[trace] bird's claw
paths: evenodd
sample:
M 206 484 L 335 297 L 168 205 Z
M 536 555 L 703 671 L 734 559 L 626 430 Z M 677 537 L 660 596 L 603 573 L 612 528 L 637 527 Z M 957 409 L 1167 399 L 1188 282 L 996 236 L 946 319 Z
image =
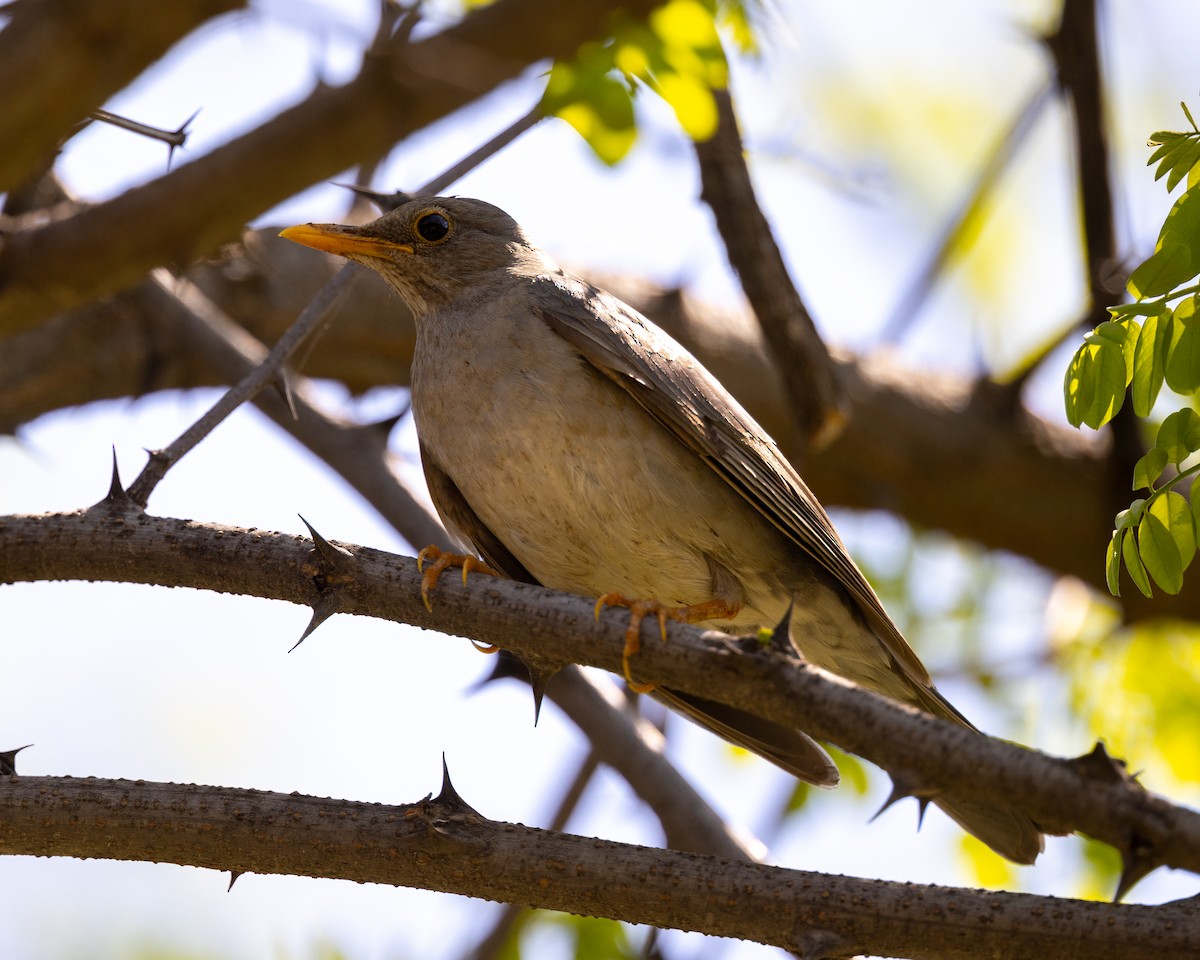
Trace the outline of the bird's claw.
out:
M 418 571 L 422 573 L 421 594 L 424 605 L 428 611 L 432 610 L 430 592 L 434 589 L 441 574 L 450 567 L 461 567 L 464 586 L 469 572 L 475 571 L 498 577 L 503 575 L 486 563 L 471 555 L 447 552 L 433 545 L 429 545 L 418 552 L 416 559 Z M 482 653 L 495 653 L 500 647 L 472 640 L 473 645 Z M 427 570 L 425 566 L 426 561 L 431 561 Z
M 682 612 L 688 608 L 671 607 L 656 600 L 635 600 L 616 592 L 605 593 L 598 599 L 594 609 L 597 620 L 604 606 L 626 606 L 630 612 L 629 622 L 626 629 L 622 660 L 623 675 L 631 690 L 637 693 L 648 693 L 655 689 L 658 684 L 636 682 L 632 676 L 630 658 L 640 651 L 640 630 L 643 619 L 648 615 L 653 615 L 658 622 L 662 641 L 667 642 L 666 625 L 668 619 L 684 622 L 685 618 Z

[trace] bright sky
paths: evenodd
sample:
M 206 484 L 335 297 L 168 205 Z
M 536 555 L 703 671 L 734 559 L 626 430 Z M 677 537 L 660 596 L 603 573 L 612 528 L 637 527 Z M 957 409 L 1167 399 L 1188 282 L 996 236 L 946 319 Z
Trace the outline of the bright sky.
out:
M 19 760 L 23 772 L 173 780 L 303 792 L 381 802 L 410 802 L 437 790 L 443 750 L 460 793 L 488 817 L 544 824 L 586 747 L 552 706 L 534 730 L 528 693 L 511 684 L 468 693 L 491 666 L 466 643 L 367 619 L 335 617 L 290 656 L 308 612 L 282 604 L 131 585 L 36 584 L 0 587 L 5 634 L 0 749 L 36 742 Z M 818 3 L 792 0 L 769 7 L 775 20 L 763 63 L 740 63 L 735 76 L 761 194 L 801 286 L 836 343 L 869 345 L 964 185 L 965 158 L 980 156 L 1044 74 L 1025 36 L 1044 3 Z M 325 940 L 356 959 L 455 956 L 487 929 L 489 912 L 464 899 L 339 882 L 246 876 L 226 895 L 226 877 L 188 867 L 0 858 L 6 959 L 121 955 L 138 946 L 189 944 L 200 956 L 306 958 Z M 737 291 L 701 204 L 693 165 L 667 110 L 646 98 L 644 142 L 618 170 L 603 169 L 566 125 L 549 120 L 453 189 L 506 207 L 553 255 L 567 263 L 687 284 L 711 299 L 733 301 Z M 206 30 L 106 106 L 142 121 L 172 128 L 200 107 L 183 163 L 306 94 L 317 75 L 334 84 L 351 76 L 373 21 L 374 2 L 267 2 Z M 1062 253 L 1075 234 L 1064 184 L 1034 174 L 1063 161 L 1058 117 L 1041 123 L 1030 158 L 1011 173 L 1014 198 L 989 227 L 1001 245 L 1022 218 L 1044 217 L 1045 231 L 1006 262 L 960 272 L 923 315 L 905 349 L 908 357 L 968 370 L 982 357 L 1004 369 L 1067 317 L 1080 292 L 1076 265 Z M 303 533 L 299 512 L 329 537 L 408 551 L 340 481 L 249 410 L 227 422 L 171 473 L 149 504 L 156 514 Z M 43 418 L 0 446 L 0 513 L 72 510 L 102 497 L 114 446 L 127 481 L 143 466 L 142 449 L 168 443 L 214 400 L 199 392 L 71 410 Z M 933 813 L 918 836 L 911 804 L 865 824 L 887 789 L 879 776 L 866 803 L 845 790 L 816 797 L 812 813 L 779 836 L 771 856 L 789 866 L 921 882 L 962 883 L 955 828 Z M 1121 40 L 1117 130 L 1130 194 L 1124 243 L 1143 250 L 1169 201 L 1138 169 L 1148 129 L 1179 124 L 1178 100 L 1195 94 L 1194 57 L 1175 55 L 1195 32 L 1178 29 L 1175 5 L 1105 5 Z M 760 760 L 735 758 L 683 722 L 672 722 L 673 754 L 718 808 L 756 834 L 790 789 L 788 779 Z M 526 111 L 540 90 L 533 75 L 402 145 L 377 184 L 386 189 L 419 185 Z M 72 190 L 98 200 L 163 172 L 164 148 L 96 124 L 68 145 L 61 168 Z M 657 832 L 619 780 L 602 772 L 570 829 L 625 840 L 658 844 Z M 1038 642 L 1045 580 L 1015 575 L 1005 633 L 1014 649 Z M 347 202 L 341 189 L 320 186 L 263 217 L 272 225 L 339 218 Z M 1068 840 L 1052 842 L 1043 866 L 1020 875 L 1029 888 L 1057 893 L 1076 856 Z M 1147 901 L 1195 893 L 1194 881 L 1154 876 L 1134 892 Z M 872 550 L 873 522 L 846 519 L 849 541 Z M 923 114 L 929 92 L 952 82 L 954 90 L 934 117 Z M 411 433 L 405 428 L 392 441 L 416 475 Z M 714 944 L 678 936 L 677 955 L 700 955 Z M 960 319 L 966 294 L 981 286 L 992 295 L 970 305 L 971 330 Z M 1047 748 L 1082 751 L 1091 743 L 1066 737 Z M 764 948 L 734 947 L 727 956 L 767 956 Z M 1133 70 L 1159 49 L 1155 70 Z M 1020 694 L 1032 711 L 1043 690 Z M 530 956 L 555 955 L 548 941 Z

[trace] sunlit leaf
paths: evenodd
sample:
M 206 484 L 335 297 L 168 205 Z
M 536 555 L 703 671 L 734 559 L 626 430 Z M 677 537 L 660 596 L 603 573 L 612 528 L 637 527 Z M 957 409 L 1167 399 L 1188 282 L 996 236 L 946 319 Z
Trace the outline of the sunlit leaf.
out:
M 1138 460 L 1133 472 L 1133 489 L 1153 489 L 1155 481 L 1160 477 L 1168 461 L 1167 451 L 1156 445 Z
M 1121 550 L 1126 569 L 1134 583 L 1145 597 L 1152 597 L 1152 592 L 1146 570 L 1139 555 L 1134 529 L 1122 531 L 1122 543 Z
M 1194 274 L 1191 250 L 1185 245 L 1177 242 L 1163 245 L 1131 273 L 1127 285 L 1130 294 L 1136 298 L 1163 296 L 1191 278 Z
M 1119 530 L 1114 530 L 1106 551 L 1106 582 L 1109 592 L 1114 596 L 1120 596 L 1120 546 L 1123 533 Z
M 1164 360 L 1165 350 L 1159 340 L 1160 329 L 1166 330 L 1167 323 L 1160 324 L 1159 313 L 1148 314 L 1144 319 L 1134 352 L 1132 377 L 1130 382 L 1131 394 L 1135 414 L 1142 417 L 1148 416 L 1155 403 L 1164 381 Z M 1166 305 L 1160 301 L 1157 305 L 1157 311 L 1166 311 Z
M 1121 511 L 1116 515 L 1115 526 L 1116 530 L 1123 530 L 1129 527 L 1135 527 L 1140 521 L 1147 500 L 1144 498 L 1138 498 L 1131 502 L 1129 507 Z
M 1195 527 L 1190 506 L 1185 498 L 1175 491 L 1167 491 L 1152 499 L 1138 526 L 1137 538 L 1139 555 L 1151 577 L 1168 594 L 1177 594 L 1182 587 L 1184 573 L 1194 557 L 1196 550 Z
M 1161 449 L 1165 458 L 1163 466 L 1168 462 L 1179 465 L 1193 453 L 1200 449 L 1200 416 L 1192 408 L 1185 408 L 1169 414 L 1160 426 L 1156 438 L 1156 449 Z
M 1082 423 L 1097 429 L 1112 418 L 1121 408 L 1131 372 L 1126 350 L 1133 349 L 1127 326 L 1115 321 L 1107 321 L 1085 336 L 1085 343 L 1080 347 L 1067 370 L 1064 387 L 1068 420 L 1076 427 Z
M 1200 141 L 1193 139 L 1188 141 L 1186 147 L 1173 156 L 1174 161 L 1166 185 L 1168 191 L 1172 191 L 1179 182 L 1190 173 L 1200 159 Z
M 1107 307 L 1108 312 L 1116 319 L 1128 316 L 1142 316 L 1159 315 L 1165 312 L 1167 308 L 1166 304 L 1161 300 L 1153 300 L 1149 301 L 1136 301 Z
M 1168 386 L 1182 394 L 1193 394 L 1200 386 L 1200 317 L 1197 313 L 1197 297 L 1191 296 L 1181 301 L 1175 308 L 1166 330 L 1166 353 L 1164 363 L 1164 377 Z
M 1163 245 L 1179 243 L 1195 251 L 1200 245 L 1200 193 L 1189 190 L 1181 194 L 1169 212 L 1160 231 L 1159 242 Z M 1193 268 L 1192 275 L 1197 271 Z
M 693 140 L 703 141 L 712 137 L 716 131 L 718 118 L 716 104 L 711 88 L 692 77 L 677 73 L 662 76 L 657 82 L 657 91 L 673 109 L 682 128 Z

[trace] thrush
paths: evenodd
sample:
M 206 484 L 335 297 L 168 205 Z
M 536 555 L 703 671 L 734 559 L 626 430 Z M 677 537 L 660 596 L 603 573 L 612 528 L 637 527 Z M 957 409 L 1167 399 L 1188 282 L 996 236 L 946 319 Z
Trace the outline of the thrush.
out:
M 566 272 L 533 243 L 513 219 L 492 204 L 465 198 L 416 198 L 364 226 L 310 224 L 288 228 L 280 236 L 364 264 L 379 274 L 408 304 L 417 320 L 411 398 L 424 471 L 434 504 L 451 536 L 510 578 L 633 605 L 637 616 L 647 611 L 740 633 L 774 627 L 790 613 L 790 639 L 804 660 L 884 695 L 967 727 L 971 725 L 940 693 L 842 544 L 827 514 L 767 433 L 692 355 L 644 316 L 613 296 Z M 839 772 L 825 751 L 807 734 L 712 701 L 659 687 L 653 694 L 726 739 L 756 752 L 807 783 L 833 787 Z M 1041 834 L 1031 819 L 1004 807 L 938 795 L 933 802 L 986 845 L 1013 861 L 1032 864 L 1042 848 Z

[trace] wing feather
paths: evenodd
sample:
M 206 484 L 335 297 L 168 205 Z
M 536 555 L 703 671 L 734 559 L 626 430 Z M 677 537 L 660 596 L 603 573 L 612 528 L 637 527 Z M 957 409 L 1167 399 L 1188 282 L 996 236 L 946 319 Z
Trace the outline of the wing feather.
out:
M 826 512 L 765 431 L 699 362 L 671 337 L 619 300 L 576 278 L 561 275 L 536 279 L 535 283 L 553 287 L 534 299 L 541 318 L 599 372 L 621 387 L 664 427 L 690 448 L 777 528 L 834 575 L 857 603 L 892 657 L 920 688 L 932 685 L 926 669 L 891 620 L 876 595 L 843 546 Z

